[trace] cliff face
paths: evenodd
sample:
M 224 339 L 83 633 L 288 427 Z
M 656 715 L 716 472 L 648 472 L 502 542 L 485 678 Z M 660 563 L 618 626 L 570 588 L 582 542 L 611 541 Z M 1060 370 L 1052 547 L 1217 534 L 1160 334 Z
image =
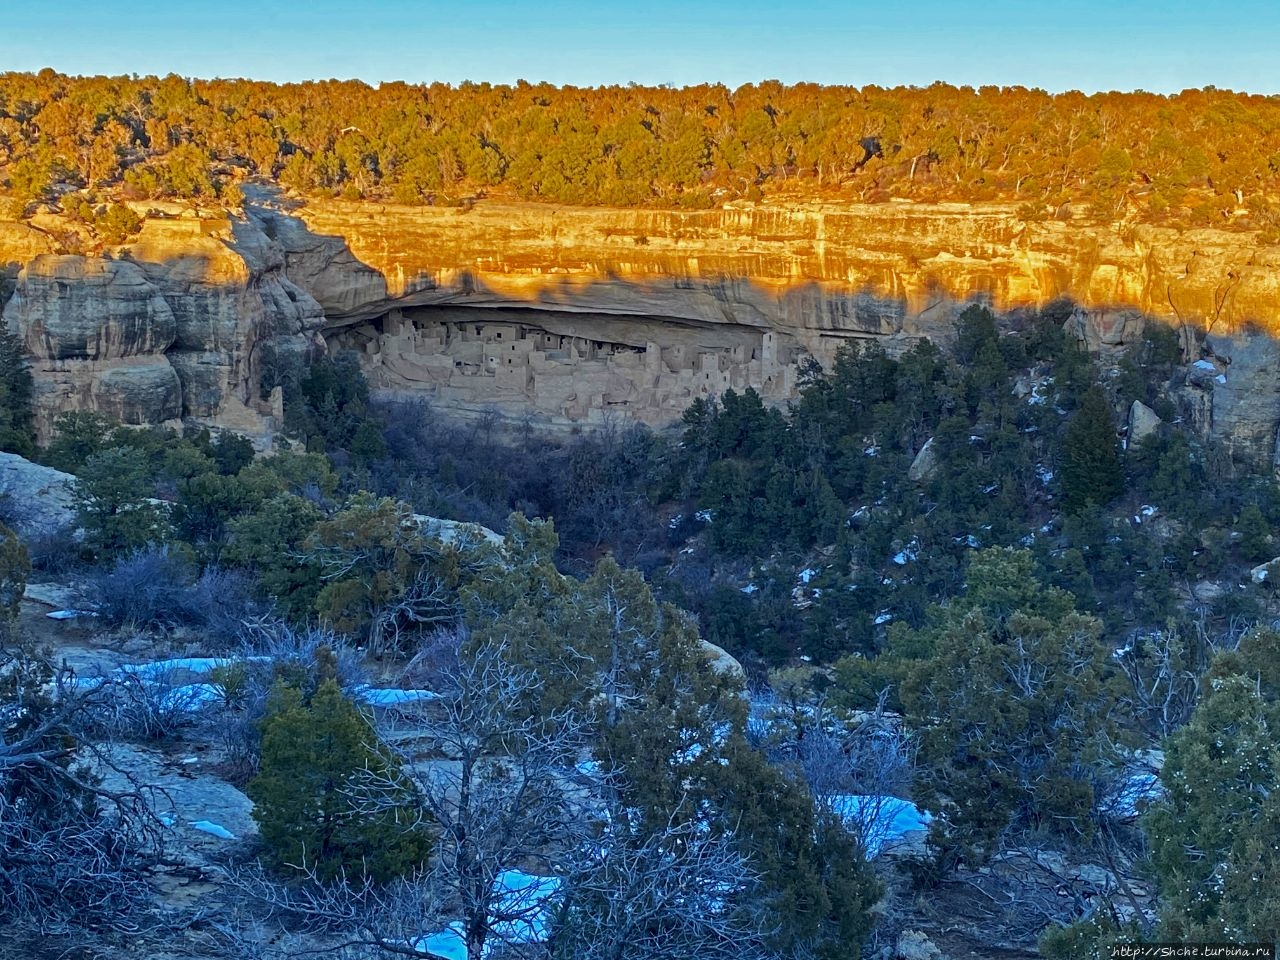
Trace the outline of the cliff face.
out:
M 250 224 L 218 219 L 148 219 L 137 241 L 103 256 L 37 254 L 18 269 L 3 315 L 5 323 L 25 340 L 36 376 L 38 429 L 47 436 L 58 413 L 69 410 L 99 411 L 131 424 L 157 423 L 190 417 L 261 434 L 270 430 L 274 409 L 258 395 L 259 368 L 265 347 L 280 354 L 322 350 L 317 333 L 324 317 L 317 302 L 285 276 L 283 252 Z M 12 248 L 0 248 L 0 262 L 12 261 Z
M 1195 326 L 1227 339 L 1251 323 L 1265 332 L 1280 328 L 1280 248 L 1260 246 L 1255 235 L 1208 230 L 1183 232 L 1148 226 L 1095 227 L 1067 222 L 1023 223 L 1008 208 L 905 204 L 760 206 L 689 212 L 480 203 L 470 209 L 415 208 L 333 202 L 286 204 L 269 192 L 253 191 L 242 220 L 150 219 L 136 242 L 112 252 L 115 258 L 50 256 L 48 237 L 23 225 L 0 225 L 0 261 L 12 292 L 3 318 L 24 337 L 37 360 L 42 428 L 62 409 L 100 409 L 137 423 L 188 417 L 260 431 L 271 427 L 260 387 L 267 359 L 315 350 L 319 338 L 361 350 L 373 385 L 387 391 L 424 392 L 460 412 L 488 407 L 565 426 L 616 414 L 656 423 L 672 420 L 696 396 L 750 385 L 779 400 L 793 394 L 798 363 L 808 354 L 825 362 L 846 339 L 879 338 L 895 350 L 919 336 L 945 336 L 957 312 L 976 297 L 1003 311 L 1068 297 L 1081 305 L 1071 323 L 1092 349 L 1106 350 L 1140 337 L 1146 317 Z M 1212 415 L 1214 380 L 1201 403 L 1206 429 L 1274 438 L 1275 422 L 1256 422 L 1235 378 Z M 1251 366 L 1250 379 L 1269 375 L 1266 363 Z
M 1002 310 L 1068 297 L 1091 309 L 1130 308 L 1152 317 L 1221 329 L 1280 318 L 1280 247 L 1261 247 L 1254 235 L 1211 230 L 1184 232 L 1150 226 L 1094 227 L 1067 222 L 1022 223 L 1011 208 L 905 204 L 766 207 L 689 212 L 479 204 L 471 210 L 321 203 L 293 212 L 314 234 L 343 237 L 359 264 L 346 281 L 337 279 L 347 266 L 331 260 L 320 283 L 305 283 L 324 307 L 330 323 L 371 318 L 395 304 L 538 305 L 551 308 L 734 323 L 784 330 L 815 346 L 826 336 L 925 332 L 958 302 L 981 296 Z M 290 252 L 290 274 L 303 258 Z M 370 282 L 369 266 L 386 282 Z

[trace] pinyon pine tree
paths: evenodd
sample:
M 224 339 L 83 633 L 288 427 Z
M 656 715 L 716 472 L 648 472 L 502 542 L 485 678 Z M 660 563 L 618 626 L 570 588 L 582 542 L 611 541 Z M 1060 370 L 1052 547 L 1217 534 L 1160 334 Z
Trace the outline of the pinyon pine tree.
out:
M 1061 471 L 1064 507 L 1070 512 L 1077 512 L 1090 502 L 1103 507 L 1124 491 L 1124 471 L 1110 408 L 1101 387 L 1093 386 L 1085 393 L 1080 406 L 1068 424 L 1063 439 Z

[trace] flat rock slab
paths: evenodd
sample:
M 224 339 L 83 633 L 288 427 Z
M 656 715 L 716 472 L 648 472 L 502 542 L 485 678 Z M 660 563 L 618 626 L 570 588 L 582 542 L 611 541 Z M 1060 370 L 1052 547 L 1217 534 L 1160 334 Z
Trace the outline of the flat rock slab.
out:
M 118 770 L 103 769 L 104 785 L 112 789 L 126 788 L 125 772 L 153 791 L 152 806 L 154 811 L 169 828 L 166 843 L 178 858 L 199 863 L 209 856 L 227 851 L 232 843 L 257 837 L 257 827 L 251 816 L 253 804 L 243 792 L 207 770 L 199 753 L 167 754 L 159 750 L 129 745 L 115 747 L 111 756 Z

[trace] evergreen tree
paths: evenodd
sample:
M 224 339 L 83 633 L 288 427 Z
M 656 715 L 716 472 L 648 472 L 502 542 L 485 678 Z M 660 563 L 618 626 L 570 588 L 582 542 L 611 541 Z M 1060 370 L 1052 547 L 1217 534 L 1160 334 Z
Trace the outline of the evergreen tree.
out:
M 74 488 L 80 524 L 84 527 L 86 545 L 102 556 L 116 556 L 168 537 L 168 520 L 163 509 L 150 499 L 154 484 L 151 477 L 151 466 L 145 453 L 136 447 L 112 447 L 89 457 L 81 467 Z
M 25 349 L 17 337 L 6 329 L 0 329 L 0 450 L 30 457 L 35 451 L 35 435 L 32 405 L 33 395 L 33 383 Z
M 378 738 L 370 722 L 341 691 L 334 679 L 323 680 L 308 703 L 299 689 L 277 682 L 262 725 L 261 770 L 246 788 L 270 863 L 277 869 L 311 871 L 321 881 L 367 877 L 381 884 L 411 871 L 425 861 L 429 851 L 428 837 L 407 814 L 394 808 L 366 816 L 358 810 L 353 795 L 362 783 L 374 782 L 402 792 L 398 762 Z
M 932 626 L 919 631 L 894 631 L 884 674 L 892 675 L 892 660 L 903 678 L 899 690 L 905 712 L 919 737 L 918 799 L 930 809 L 947 812 L 947 826 L 934 829 L 940 868 L 947 869 L 959 862 L 981 863 L 996 850 L 997 839 L 1008 829 L 1056 831 L 1070 835 L 1088 834 L 1094 797 L 1086 770 L 1104 756 L 1116 704 L 1107 691 L 1108 651 L 1100 641 L 1101 623 L 1074 611 L 1069 593 L 1042 586 L 1033 575 L 1032 558 L 1024 551 L 993 549 L 978 553 L 970 565 L 964 594 L 945 608 L 934 610 Z
M 31 563 L 26 549 L 14 531 L 0 523 L 0 616 L 12 621 L 17 618 L 28 578 L 31 572 Z
M 1144 822 L 1162 903 L 1159 939 L 1166 940 L 1276 941 L 1280 936 L 1280 746 L 1280 633 L 1262 629 L 1243 639 L 1237 652 L 1219 654 L 1211 668 L 1205 694 L 1188 723 L 1165 742 L 1165 762 L 1159 776 L 1166 795 L 1148 811 Z
M 1089 502 L 1105 507 L 1124 491 L 1124 472 L 1111 411 L 1102 388 L 1095 385 L 1086 391 L 1078 409 L 1069 422 L 1064 434 L 1060 467 L 1064 507 L 1070 512 L 1077 512 Z

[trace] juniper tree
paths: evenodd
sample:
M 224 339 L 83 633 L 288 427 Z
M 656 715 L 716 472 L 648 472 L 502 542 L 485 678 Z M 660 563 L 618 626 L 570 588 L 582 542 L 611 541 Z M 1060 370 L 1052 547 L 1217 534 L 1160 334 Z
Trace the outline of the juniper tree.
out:
M 411 791 L 392 752 L 380 741 L 369 719 L 342 693 L 335 679 L 324 680 L 308 702 L 300 690 L 278 681 L 262 723 L 262 748 L 259 774 L 246 787 L 270 864 L 278 870 L 297 871 L 324 883 L 344 877 L 382 883 L 412 871 L 426 859 L 430 846 L 426 832 L 402 807 L 408 803 Z M 371 814 L 362 814 L 352 794 L 361 778 L 376 777 L 388 786 L 383 795 L 396 801 Z
M 1165 762 L 1159 776 L 1166 795 L 1147 812 L 1144 823 L 1151 849 L 1151 861 L 1162 901 L 1159 931 L 1160 940 L 1274 941 L 1280 938 L 1280 762 L 1280 633 L 1259 629 L 1242 640 L 1238 650 L 1217 656 L 1203 685 L 1206 693 L 1188 723 L 1165 741 Z

